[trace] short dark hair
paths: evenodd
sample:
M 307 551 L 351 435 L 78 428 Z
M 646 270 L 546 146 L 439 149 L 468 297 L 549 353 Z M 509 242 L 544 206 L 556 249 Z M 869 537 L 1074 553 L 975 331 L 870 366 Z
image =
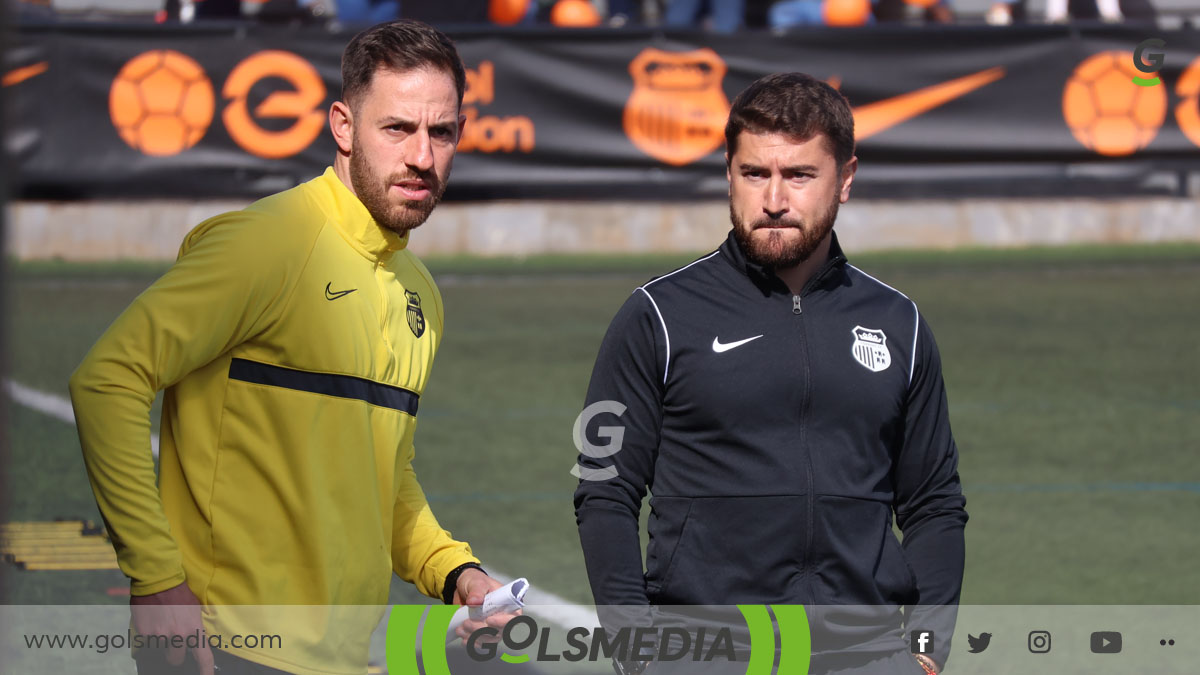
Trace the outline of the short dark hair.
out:
M 342 60 L 342 100 L 354 109 L 356 101 L 369 87 L 375 70 L 386 69 L 402 72 L 423 68 L 432 68 L 444 71 L 454 79 L 460 105 L 464 95 L 466 79 L 464 66 L 453 42 L 444 33 L 422 22 L 411 20 L 397 20 L 376 25 L 356 35 L 345 48 Z
M 755 134 L 778 133 L 800 140 L 809 140 L 820 132 L 826 136 L 831 146 L 831 151 L 839 168 L 843 167 L 853 157 L 855 148 L 853 114 L 846 98 L 831 86 L 804 73 L 777 73 L 760 78 L 739 94 L 733 102 L 725 130 L 727 151 L 730 160 L 737 150 L 738 138 L 743 130 Z

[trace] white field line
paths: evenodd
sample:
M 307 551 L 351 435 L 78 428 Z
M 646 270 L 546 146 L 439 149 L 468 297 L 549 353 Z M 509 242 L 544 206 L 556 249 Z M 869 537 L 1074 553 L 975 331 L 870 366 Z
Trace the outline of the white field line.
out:
M 70 401 L 65 398 L 56 395 L 31 388 L 9 379 L 4 379 L 4 389 L 13 401 L 23 406 L 75 426 L 75 419 Z M 151 433 L 151 444 L 154 457 L 158 457 L 160 440 L 157 434 Z
M 565 628 L 580 626 L 589 627 L 599 625 L 598 617 L 594 609 L 573 603 L 557 595 L 541 589 L 532 584 L 525 598 L 527 605 L 535 606 L 538 615 Z M 70 401 L 62 397 L 31 388 L 11 380 L 6 379 L 3 387 L 14 402 L 74 426 L 75 419 Z M 490 575 L 503 583 L 509 583 L 514 578 L 492 571 Z M 158 457 L 159 445 L 159 438 L 157 434 L 152 434 L 151 439 L 154 455 Z

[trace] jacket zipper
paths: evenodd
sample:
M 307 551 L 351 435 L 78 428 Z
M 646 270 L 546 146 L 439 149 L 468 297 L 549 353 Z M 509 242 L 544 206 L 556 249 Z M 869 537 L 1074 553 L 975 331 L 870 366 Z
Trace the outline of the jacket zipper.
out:
M 388 332 L 389 328 L 388 324 L 389 306 L 387 289 L 379 278 L 379 271 L 382 266 L 382 262 L 376 261 L 373 276 L 381 297 L 381 306 L 380 325 L 382 340 L 388 352 L 390 360 L 394 352 Z
M 804 347 L 804 375 L 805 389 L 803 393 L 801 416 L 801 443 L 808 465 L 806 478 L 807 492 L 807 523 L 804 553 L 802 559 L 802 574 L 804 578 L 804 592 L 806 596 L 805 604 L 815 604 L 815 598 L 812 593 L 811 571 L 809 562 L 813 539 L 815 499 L 813 474 L 814 466 L 812 454 L 807 442 L 807 428 L 806 423 L 812 394 L 811 371 L 805 324 L 801 321 L 800 330 Z M 844 257 L 839 256 L 828 259 L 804 285 L 799 294 L 793 294 L 793 314 L 802 317 L 802 296 L 807 293 L 819 283 L 836 267 L 845 261 Z
M 811 577 L 809 559 L 813 536 L 813 513 L 815 501 L 813 493 L 813 460 L 807 442 L 807 428 L 806 423 L 811 395 L 811 374 L 805 325 L 801 320 L 800 330 L 804 352 L 803 356 L 805 389 L 803 393 L 801 415 L 801 443 L 808 465 L 806 477 L 807 489 L 807 521 L 806 536 L 801 569 L 804 580 L 804 593 L 808 596 L 804 604 L 813 604 Z M 793 295 L 793 314 L 802 317 L 801 295 Z

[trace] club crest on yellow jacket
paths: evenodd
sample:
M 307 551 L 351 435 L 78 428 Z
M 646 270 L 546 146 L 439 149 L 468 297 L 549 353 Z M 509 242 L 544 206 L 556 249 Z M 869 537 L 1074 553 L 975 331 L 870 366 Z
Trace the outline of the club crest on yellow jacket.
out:
M 421 303 L 419 295 L 415 292 L 406 290 L 405 293 L 408 303 L 407 308 L 407 318 L 408 324 L 414 335 L 419 338 L 425 333 L 425 319 L 421 307 Z

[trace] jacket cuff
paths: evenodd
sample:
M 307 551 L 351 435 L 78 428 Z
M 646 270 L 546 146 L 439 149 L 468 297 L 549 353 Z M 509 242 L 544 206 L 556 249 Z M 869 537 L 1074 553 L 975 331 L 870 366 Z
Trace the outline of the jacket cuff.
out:
M 448 605 L 453 603 L 454 594 L 457 586 L 457 582 L 462 573 L 466 570 L 472 568 L 477 569 L 486 574 L 486 571 L 478 564 L 474 562 L 468 562 L 457 567 L 447 574 L 443 587 L 442 596 L 443 602 Z
M 186 575 L 182 569 L 169 577 L 151 582 L 144 582 L 132 581 L 130 591 L 132 596 L 141 596 L 150 595 L 165 591 L 185 583 L 186 579 Z

